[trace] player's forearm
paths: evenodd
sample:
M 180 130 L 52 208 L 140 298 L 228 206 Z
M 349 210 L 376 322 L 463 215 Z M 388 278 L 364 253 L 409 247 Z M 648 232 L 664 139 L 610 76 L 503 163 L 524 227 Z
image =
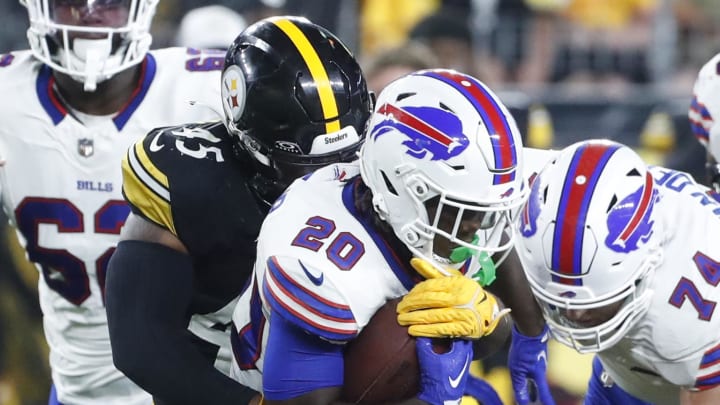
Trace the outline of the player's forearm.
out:
M 109 264 L 106 286 L 106 304 L 114 362 L 116 367 L 141 387 L 158 399 L 157 404 L 247 404 L 254 393 L 218 371 L 190 342 L 185 313 L 192 297 L 193 269 L 188 256 L 161 245 L 136 241 L 124 241 L 119 244 Z
M 117 367 L 132 380 L 145 390 L 153 394 L 155 405 L 208 404 L 247 404 L 256 393 L 250 389 L 229 378 L 207 363 L 206 359 L 202 358 L 192 346 L 180 341 L 173 342 L 165 340 L 165 337 L 172 338 L 176 333 L 156 334 L 156 341 L 148 340 L 129 342 L 131 346 L 146 345 L 145 349 L 132 354 L 126 351 L 118 356 L 114 356 Z M 158 329 L 154 328 L 150 333 L 156 333 Z M 113 350 L 118 346 L 113 345 Z
M 525 336 L 538 336 L 542 331 L 545 323 L 540 309 L 535 300 L 516 253 L 513 249 L 498 271 L 498 277 L 487 289 L 497 295 L 504 302 L 505 306 L 512 309 L 511 315 L 512 315 L 518 330 Z

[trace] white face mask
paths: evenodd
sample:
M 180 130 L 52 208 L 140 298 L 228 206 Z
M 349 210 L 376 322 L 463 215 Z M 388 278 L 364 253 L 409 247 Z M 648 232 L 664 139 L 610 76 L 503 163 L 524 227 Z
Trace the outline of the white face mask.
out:
M 83 75 L 72 75 L 76 80 L 84 82 L 84 91 L 94 91 L 98 82 L 106 81 L 110 76 L 99 76 L 104 69 L 106 65 L 118 64 L 117 58 L 113 58 L 111 54 L 112 46 L 111 37 L 104 39 L 88 39 L 78 38 L 74 39 L 70 52 L 64 55 L 67 59 L 66 64 L 70 69 L 74 69 L 83 72 Z
M 149 32 L 151 22 L 158 0 L 20 0 L 27 7 L 30 20 L 28 35 L 31 48 L 35 56 L 54 70 L 69 75 L 78 81 L 83 82 L 85 91 L 95 91 L 97 84 L 128 68 L 141 62 L 149 49 L 152 39 Z M 107 25 L 97 24 L 97 19 L 107 19 Z M 84 18 L 93 22 L 83 22 Z

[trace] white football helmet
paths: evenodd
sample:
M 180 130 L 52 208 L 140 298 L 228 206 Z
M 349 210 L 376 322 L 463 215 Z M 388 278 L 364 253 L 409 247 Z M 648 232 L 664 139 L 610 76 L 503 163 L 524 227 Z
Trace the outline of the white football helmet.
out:
M 720 53 L 703 66 L 699 73 L 694 86 L 694 95 L 688 113 L 692 131 L 699 142 L 706 147 L 708 153 L 715 161 L 709 161 L 707 166 L 709 179 L 716 190 L 720 192 L 720 149 Z
M 549 327 L 555 338 L 582 353 L 602 351 L 619 341 L 648 308 L 652 294 L 650 286 L 655 270 L 662 261 L 663 226 L 659 216 L 659 196 L 653 177 L 640 157 L 628 147 L 613 142 L 596 140 L 580 142 L 564 149 L 555 160 L 548 163 L 533 181 L 530 195 L 515 225 L 519 234 L 516 247 L 532 290 L 543 310 Z M 595 326 L 584 326 L 567 318 L 568 311 L 589 311 L 614 305 L 620 307 L 612 317 Z
M 453 252 L 463 248 L 471 256 L 483 251 L 491 253 L 508 250 L 512 246 L 513 238 L 509 224 L 530 190 L 525 185 L 522 172 L 523 153 L 521 137 L 513 118 L 493 92 L 475 78 L 452 70 L 423 70 L 403 77 L 391 83 L 380 93 L 366 131 L 366 141 L 360 153 L 361 177 L 372 193 L 374 209 L 414 255 L 437 264 L 439 268 L 460 263 L 468 257 L 454 258 Z M 504 233 L 509 237 L 501 240 Z
M 19 0 L 27 8 L 30 21 L 30 27 L 27 32 L 30 46 L 35 56 L 54 70 L 64 73 L 83 83 L 86 91 L 94 91 L 97 83 L 103 81 L 143 60 L 151 44 L 150 26 L 159 0 Z M 127 17 L 112 26 L 93 24 L 93 18 L 88 18 L 89 22 L 85 25 L 68 25 L 62 21 L 62 14 L 93 13 L 107 13 L 110 8 L 123 10 Z

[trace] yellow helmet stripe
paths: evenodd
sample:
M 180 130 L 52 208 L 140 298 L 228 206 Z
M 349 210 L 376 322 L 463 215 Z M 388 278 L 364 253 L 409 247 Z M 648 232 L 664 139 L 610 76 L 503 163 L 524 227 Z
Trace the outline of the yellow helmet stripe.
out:
M 170 206 L 170 200 L 167 177 L 152 163 L 142 146 L 143 142 L 139 141 L 132 147 L 128 151 L 122 162 L 123 182 L 123 191 L 128 201 L 143 213 L 145 217 L 176 234 L 172 213 Z
M 291 21 L 286 19 L 278 19 L 272 22 L 279 27 L 291 40 L 300 53 L 306 64 L 317 87 L 325 120 L 339 116 L 338 109 L 327 72 L 318 54 L 310 42 L 300 29 Z M 339 118 L 326 123 L 326 133 L 336 132 L 340 130 L 340 123 Z

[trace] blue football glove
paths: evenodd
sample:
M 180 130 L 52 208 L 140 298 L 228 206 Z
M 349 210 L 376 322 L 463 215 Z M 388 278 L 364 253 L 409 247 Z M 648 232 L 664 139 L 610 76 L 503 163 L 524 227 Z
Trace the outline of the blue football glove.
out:
M 509 353 L 508 364 L 516 400 L 519 405 L 525 405 L 538 400 L 545 405 L 556 405 L 551 395 L 546 375 L 547 363 L 547 345 L 549 334 L 547 325 L 539 336 L 533 337 L 524 336 L 513 325 L 512 334 L 512 340 Z M 537 399 L 531 393 L 531 383 L 536 390 Z
M 465 391 L 465 395 L 471 396 L 483 405 L 503 405 L 503 403 L 496 391 L 490 384 L 485 381 L 470 374 L 467 379 Z
M 459 405 L 466 388 L 466 384 L 473 352 L 471 341 L 458 339 L 453 340 L 451 349 L 446 353 L 440 354 L 434 352 L 431 338 L 418 337 L 416 341 L 416 348 L 420 371 L 420 391 L 417 398 L 433 405 Z

